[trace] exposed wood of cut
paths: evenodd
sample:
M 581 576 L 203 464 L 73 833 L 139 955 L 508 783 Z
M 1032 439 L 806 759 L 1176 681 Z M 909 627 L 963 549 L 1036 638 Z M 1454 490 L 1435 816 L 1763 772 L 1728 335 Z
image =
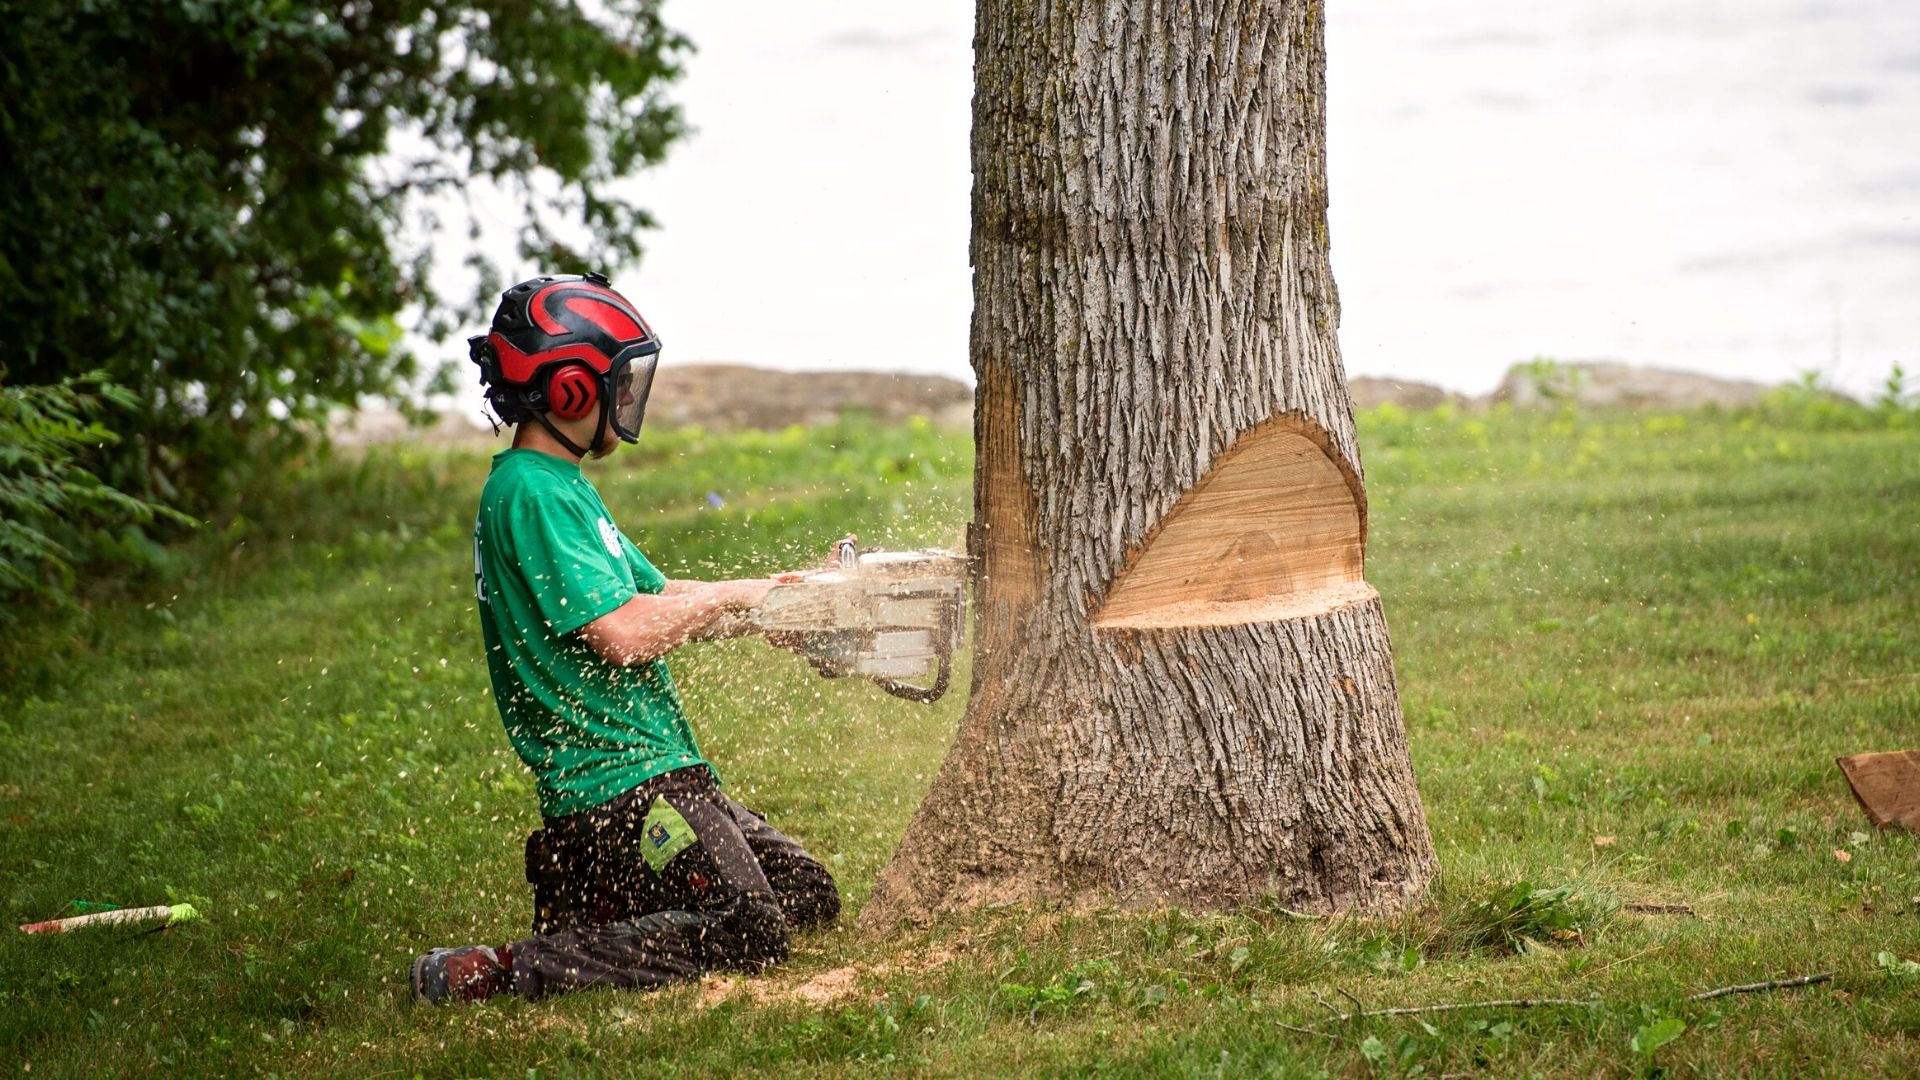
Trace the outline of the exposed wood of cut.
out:
M 1897 826 L 1920 833 L 1920 751 L 1882 752 L 1839 757 L 1837 761 L 1855 796 L 1875 826 L 1883 828 Z
M 1100 628 L 1130 628 L 1237 624 L 1308 616 L 1372 598 L 1376 593 L 1362 581 L 1366 509 L 1358 478 L 1340 467 L 1324 431 L 1304 416 L 1290 413 L 1253 429 L 1222 454 L 1203 479 L 1183 496 L 1116 581 L 1092 624 Z

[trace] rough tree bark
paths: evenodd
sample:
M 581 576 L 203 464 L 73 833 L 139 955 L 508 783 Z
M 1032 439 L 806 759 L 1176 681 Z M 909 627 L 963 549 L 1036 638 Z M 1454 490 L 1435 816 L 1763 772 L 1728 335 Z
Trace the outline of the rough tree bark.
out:
M 1338 304 L 1327 256 L 1321 5 L 1306 0 L 979 0 L 975 47 L 972 362 L 977 376 L 974 691 L 955 743 L 862 916 L 871 929 L 962 907 L 1019 899 L 1133 906 L 1228 907 L 1270 894 L 1291 908 L 1395 909 L 1421 894 L 1435 859 L 1409 761 L 1382 604 L 1362 577 L 1367 505 L 1337 337 Z

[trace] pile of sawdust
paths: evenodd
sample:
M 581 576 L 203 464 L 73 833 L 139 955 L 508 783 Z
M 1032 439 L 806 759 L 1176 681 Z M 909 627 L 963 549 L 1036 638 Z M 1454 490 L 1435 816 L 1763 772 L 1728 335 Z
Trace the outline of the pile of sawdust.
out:
M 763 977 L 733 976 L 714 974 L 702 979 L 699 1007 L 709 1008 L 740 995 L 754 1004 L 782 1004 L 797 1003 L 820 1007 L 859 995 L 861 982 L 867 977 L 880 978 L 897 973 L 921 973 L 940 967 L 954 959 L 954 952 L 937 947 L 924 954 L 894 963 L 881 963 L 864 968 L 859 965 L 846 965 L 817 974 L 798 982 L 773 976 Z M 869 991 L 867 1000 L 877 1000 L 881 995 Z

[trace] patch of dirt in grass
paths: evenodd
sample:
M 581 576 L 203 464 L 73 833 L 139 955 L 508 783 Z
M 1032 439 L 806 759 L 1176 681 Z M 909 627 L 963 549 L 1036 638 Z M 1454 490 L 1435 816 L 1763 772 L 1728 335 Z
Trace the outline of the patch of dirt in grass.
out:
M 733 977 L 714 975 L 710 975 L 702 980 L 699 1007 L 703 1009 L 710 1008 L 727 999 L 742 980 Z
M 771 988 L 767 1000 L 780 1001 L 799 1001 L 815 1005 L 824 1005 L 853 994 L 861 973 L 857 967 L 849 965 L 819 974 L 798 985 L 783 990 Z
M 867 967 L 855 964 L 846 965 L 817 974 L 798 982 L 771 977 L 757 978 L 742 976 L 710 975 L 702 980 L 699 1007 L 708 1009 L 741 993 L 754 1004 L 776 1004 L 799 1003 L 815 1006 L 824 1006 L 858 994 L 860 981 L 866 976 L 881 977 L 898 973 L 917 974 L 943 966 L 955 958 L 955 952 L 947 948 L 935 947 L 921 954 L 905 956 L 894 962 L 883 962 Z
M 862 971 L 857 966 L 848 965 L 815 975 L 799 983 L 781 984 L 768 980 L 728 976 L 709 976 L 701 983 L 700 1008 L 710 1008 L 739 994 L 755 1004 L 780 1004 L 797 1002 L 817 1006 L 823 1006 L 855 994 Z
M 559 1012 L 549 1011 L 536 1018 L 532 1023 L 535 1030 L 545 1032 L 559 1030 L 582 1039 L 589 1037 L 593 1032 L 592 1028 L 582 1020 Z

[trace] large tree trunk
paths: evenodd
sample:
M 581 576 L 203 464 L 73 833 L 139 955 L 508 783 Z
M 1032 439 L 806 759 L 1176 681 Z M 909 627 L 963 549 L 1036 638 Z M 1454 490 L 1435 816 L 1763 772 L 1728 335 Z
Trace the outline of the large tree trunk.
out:
M 1310 0 L 980 0 L 976 36 L 972 361 L 977 375 L 974 692 L 956 741 L 862 917 L 873 928 L 950 909 L 1017 899 L 1219 908 L 1271 894 L 1290 908 L 1378 910 L 1405 906 L 1429 881 L 1435 860 L 1409 761 L 1381 601 L 1361 577 L 1367 514 L 1353 422 L 1335 335 L 1339 311 L 1327 255 L 1321 5 Z

